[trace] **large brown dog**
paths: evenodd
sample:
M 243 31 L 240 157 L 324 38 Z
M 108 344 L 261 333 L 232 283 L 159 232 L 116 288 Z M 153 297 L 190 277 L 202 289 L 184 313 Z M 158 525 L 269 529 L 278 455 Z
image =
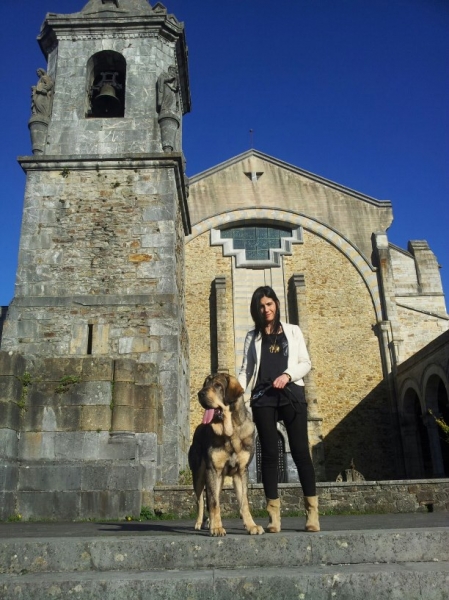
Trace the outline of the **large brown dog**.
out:
M 219 499 L 225 476 L 232 476 L 235 491 L 244 525 L 249 534 L 262 534 L 265 530 L 260 526 L 256 525 L 250 513 L 247 495 L 247 468 L 254 452 L 254 437 L 255 427 L 245 406 L 243 398 L 243 389 L 234 377 L 222 374 L 208 376 L 198 394 L 200 404 L 206 409 L 214 409 L 214 417 L 210 423 L 200 425 L 196 428 L 189 452 L 189 463 L 193 476 L 193 485 L 197 500 L 198 512 L 195 529 L 201 529 L 204 515 L 204 489 L 206 493 L 210 524 L 209 528 L 211 536 L 225 536 L 226 532 L 222 525 Z

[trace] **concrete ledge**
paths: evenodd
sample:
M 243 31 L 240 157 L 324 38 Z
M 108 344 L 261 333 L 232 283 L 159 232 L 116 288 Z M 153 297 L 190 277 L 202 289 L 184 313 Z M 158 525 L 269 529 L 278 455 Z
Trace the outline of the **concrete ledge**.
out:
M 242 569 L 233 571 L 216 569 L 190 572 L 125 572 L 56 574 L 15 576 L 5 575 L 0 577 L 3 600 L 30 599 L 34 600 L 65 599 L 73 596 L 81 600 L 96 600 L 103 597 L 112 600 L 186 600 L 228 600 L 232 598 L 271 600 L 278 598 L 285 600 L 304 598 L 315 600 L 334 597 L 346 600 L 384 600 L 392 598 L 396 600 L 444 600 L 447 596 L 447 585 L 449 577 L 449 564 L 423 563 L 419 565 L 412 564 L 394 565 L 377 565 L 323 566 L 310 568 Z
M 0 543 L 0 572 L 13 574 L 80 571 L 147 570 L 195 570 L 221 566 L 231 569 L 264 567 L 271 568 L 349 564 L 445 562 L 449 560 L 447 548 L 448 527 L 436 527 L 429 529 L 398 529 L 343 531 L 326 531 L 311 535 L 303 531 L 287 530 L 277 535 L 248 536 L 241 523 L 236 521 L 235 529 L 228 529 L 229 535 L 219 539 L 210 537 L 208 531 L 195 532 L 191 521 L 171 531 L 169 526 L 160 527 L 157 522 L 148 523 L 102 524 L 98 537 L 79 537 L 73 534 L 78 530 L 72 526 L 70 536 L 26 538 L 9 537 L 3 528 Z

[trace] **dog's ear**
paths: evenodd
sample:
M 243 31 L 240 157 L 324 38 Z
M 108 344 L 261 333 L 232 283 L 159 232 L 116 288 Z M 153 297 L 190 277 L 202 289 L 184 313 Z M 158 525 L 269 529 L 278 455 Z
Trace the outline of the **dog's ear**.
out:
M 208 386 L 210 384 L 214 377 L 213 375 L 208 375 L 205 379 L 202 387 L 204 388 Z
M 227 375 L 228 380 L 228 384 L 226 392 L 226 397 L 227 395 L 229 403 L 235 402 L 244 392 L 242 387 L 236 378 L 230 375 Z

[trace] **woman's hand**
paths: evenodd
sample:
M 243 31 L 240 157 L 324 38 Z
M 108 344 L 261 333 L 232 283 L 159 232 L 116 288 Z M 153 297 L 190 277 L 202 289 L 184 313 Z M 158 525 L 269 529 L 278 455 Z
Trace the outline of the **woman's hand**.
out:
M 273 387 L 279 389 L 283 389 L 291 380 L 290 376 L 286 373 L 283 373 L 273 381 Z

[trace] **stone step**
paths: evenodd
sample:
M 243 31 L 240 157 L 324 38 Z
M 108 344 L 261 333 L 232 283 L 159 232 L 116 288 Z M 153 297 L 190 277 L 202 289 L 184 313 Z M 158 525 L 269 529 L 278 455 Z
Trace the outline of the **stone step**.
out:
M 326 599 L 353 600 L 446 600 L 449 596 L 449 563 L 422 562 L 418 563 L 346 565 L 333 565 L 234 569 L 199 569 L 184 571 L 157 570 L 144 572 L 128 571 L 69 573 L 53 573 L 18 575 L 3 575 L 0 579 L 0 597 L 4 600 L 59 600 L 71 598 L 79 600 L 226 600 L 232 599 L 277 600 L 321 600 Z
M 98 537 L 0 538 L 0 571 L 6 574 L 68 572 L 147 570 L 168 569 L 172 570 L 205 569 L 223 566 L 230 569 L 264 567 L 268 568 L 352 564 L 433 562 L 449 562 L 449 528 L 387 530 L 345 531 L 311 533 L 288 531 L 274 535 L 250 536 L 240 531 L 221 538 L 212 538 L 205 532 L 152 534 L 145 535 L 145 527 L 140 527 L 141 535 L 133 535 L 130 530 L 127 535 L 114 535 L 110 530 L 108 535 Z M 113 530 L 113 524 L 104 526 Z

